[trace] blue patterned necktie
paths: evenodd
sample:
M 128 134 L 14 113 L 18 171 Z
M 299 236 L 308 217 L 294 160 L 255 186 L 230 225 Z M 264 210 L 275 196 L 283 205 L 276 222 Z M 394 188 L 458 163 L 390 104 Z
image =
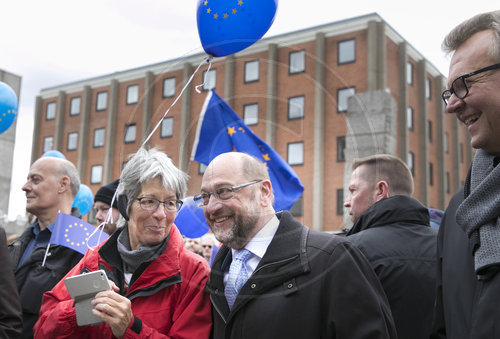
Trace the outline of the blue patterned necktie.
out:
M 246 249 L 239 250 L 241 251 L 236 251 L 229 269 L 228 277 L 225 289 L 225 295 L 230 309 L 232 309 L 235 300 L 241 288 L 245 284 L 249 277 L 246 268 L 246 263 L 252 255 L 252 253 Z

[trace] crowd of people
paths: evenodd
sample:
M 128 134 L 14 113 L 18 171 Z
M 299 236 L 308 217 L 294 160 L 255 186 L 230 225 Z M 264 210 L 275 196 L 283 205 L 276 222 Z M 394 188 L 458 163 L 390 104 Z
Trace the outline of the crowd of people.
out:
M 199 238 L 184 238 L 173 222 L 187 190 L 188 176 L 176 167 L 166 154 L 156 149 L 140 149 L 129 159 L 119 178 L 100 188 L 93 199 L 97 222 L 111 237 L 83 255 L 65 246 L 51 244 L 50 239 L 58 213 L 80 217 L 80 212 L 71 205 L 81 183 L 76 168 L 67 160 L 48 157 L 38 159 L 31 166 L 23 190 L 26 194 L 26 210 L 35 218 L 21 236 L 7 244 L 4 230 L 0 228 L 0 255 L 6 264 L 1 267 L 0 292 L 0 338 L 394 338 L 500 338 L 498 302 L 500 297 L 500 171 L 500 37 L 500 10 L 475 16 L 453 29 L 444 39 L 443 49 L 452 54 L 447 88 L 442 95 L 446 110 L 467 126 L 472 146 L 476 152 L 464 185 L 453 197 L 443 215 L 424 206 L 413 197 L 413 176 L 403 160 L 382 153 L 353 161 L 348 194 L 344 203 L 354 224 L 344 237 L 312 230 L 298 222 L 288 211 L 275 211 L 273 188 L 265 164 L 253 156 L 237 152 L 224 153 L 213 159 L 204 173 L 199 194 L 193 197 L 203 208 L 211 232 Z M 99 320 L 98 324 L 81 326 L 77 323 L 74 303 L 63 279 L 103 269 L 110 282 L 111 289 L 98 292 L 92 300 L 91 314 Z M 443 220 L 430 227 L 436 215 Z

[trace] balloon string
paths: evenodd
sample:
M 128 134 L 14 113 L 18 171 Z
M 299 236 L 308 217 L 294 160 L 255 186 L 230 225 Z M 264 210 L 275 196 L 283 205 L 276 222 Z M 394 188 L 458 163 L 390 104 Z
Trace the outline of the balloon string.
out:
M 180 93 L 173 102 L 168 109 L 167 109 L 162 117 L 158 122 L 152 131 L 148 136 L 143 143 L 141 147 L 144 147 L 159 127 L 169 112 L 170 110 L 177 102 L 183 94 L 186 89 L 193 79 L 195 74 L 196 74 L 204 63 L 209 63 L 208 69 L 207 72 L 210 70 L 212 57 L 208 56 L 199 64 L 199 65 L 189 79 L 182 89 Z M 195 87 L 196 91 L 200 94 L 198 87 L 203 86 L 205 83 L 205 79 L 202 80 L 204 80 L 202 84 Z
M 103 232 L 105 224 L 107 224 L 108 220 L 106 220 L 97 227 L 94 230 L 91 234 L 87 239 L 86 244 L 88 249 L 92 251 L 94 251 L 96 247 L 100 244 L 101 236 Z M 90 240 L 98 230 L 99 232 L 100 230 L 97 242 L 98 243 L 94 246 L 89 245 Z M 111 211 L 111 207 L 108 213 L 108 214 L 108 216 Z

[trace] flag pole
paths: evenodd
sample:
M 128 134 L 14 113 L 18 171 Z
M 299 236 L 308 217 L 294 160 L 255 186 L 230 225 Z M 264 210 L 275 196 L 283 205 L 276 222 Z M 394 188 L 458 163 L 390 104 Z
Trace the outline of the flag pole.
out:
M 46 250 L 42 264 L 42 267 L 44 267 L 46 261 L 46 257 L 47 258 L 50 245 L 50 240 L 49 243 L 48 242 Z

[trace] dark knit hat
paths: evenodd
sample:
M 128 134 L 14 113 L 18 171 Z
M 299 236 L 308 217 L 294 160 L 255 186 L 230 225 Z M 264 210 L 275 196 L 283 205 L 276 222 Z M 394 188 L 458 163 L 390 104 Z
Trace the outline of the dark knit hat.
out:
M 111 202 L 114 194 L 119 184 L 119 179 L 116 179 L 108 184 L 103 186 L 99 189 L 95 195 L 94 200 L 94 202 L 99 201 L 103 202 L 111 206 Z M 113 207 L 117 208 L 117 200 L 115 197 L 115 200 L 113 204 Z

